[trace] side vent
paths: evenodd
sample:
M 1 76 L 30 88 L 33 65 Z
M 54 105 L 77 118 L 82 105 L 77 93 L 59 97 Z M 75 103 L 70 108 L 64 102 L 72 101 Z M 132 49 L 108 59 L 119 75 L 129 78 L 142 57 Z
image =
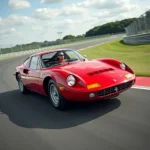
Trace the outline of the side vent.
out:
M 102 73 L 110 71 L 113 71 L 115 69 L 109 68 L 107 69 L 99 70 L 92 72 L 88 73 L 87 75 L 91 76 Z

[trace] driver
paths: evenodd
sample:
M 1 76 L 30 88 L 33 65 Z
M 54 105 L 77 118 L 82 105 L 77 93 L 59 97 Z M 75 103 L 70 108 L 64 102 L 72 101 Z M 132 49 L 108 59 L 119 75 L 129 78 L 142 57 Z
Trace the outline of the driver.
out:
M 59 52 L 58 57 L 58 62 L 61 63 L 66 62 L 66 59 L 64 59 L 64 53 L 63 52 Z

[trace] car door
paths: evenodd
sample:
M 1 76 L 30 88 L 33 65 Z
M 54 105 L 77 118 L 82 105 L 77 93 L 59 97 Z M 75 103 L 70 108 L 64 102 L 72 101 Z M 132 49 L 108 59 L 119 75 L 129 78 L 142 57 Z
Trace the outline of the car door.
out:
M 39 87 L 40 73 L 40 69 L 39 56 L 32 56 L 30 62 L 27 75 L 26 77 L 28 81 L 27 85 L 27 89 L 28 88 L 36 92 L 39 92 L 40 88 Z

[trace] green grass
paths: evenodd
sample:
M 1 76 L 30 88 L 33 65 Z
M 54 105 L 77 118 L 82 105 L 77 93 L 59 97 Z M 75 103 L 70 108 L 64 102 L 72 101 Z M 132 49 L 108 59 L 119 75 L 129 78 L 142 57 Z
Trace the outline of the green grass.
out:
M 97 46 L 85 49 L 81 51 L 78 52 L 83 55 L 86 54 L 88 59 L 107 58 L 114 58 L 122 61 L 131 67 L 138 77 L 139 76 L 150 76 L 150 44 L 140 45 L 130 45 L 126 44 L 121 40 L 114 41 Z

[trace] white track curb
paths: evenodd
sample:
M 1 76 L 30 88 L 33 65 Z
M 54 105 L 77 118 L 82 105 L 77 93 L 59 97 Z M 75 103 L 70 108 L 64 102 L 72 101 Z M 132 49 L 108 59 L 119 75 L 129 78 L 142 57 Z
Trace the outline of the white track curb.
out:
M 144 86 L 134 86 L 130 88 L 136 89 L 145 90 L 150 90 L 150 87 Z

